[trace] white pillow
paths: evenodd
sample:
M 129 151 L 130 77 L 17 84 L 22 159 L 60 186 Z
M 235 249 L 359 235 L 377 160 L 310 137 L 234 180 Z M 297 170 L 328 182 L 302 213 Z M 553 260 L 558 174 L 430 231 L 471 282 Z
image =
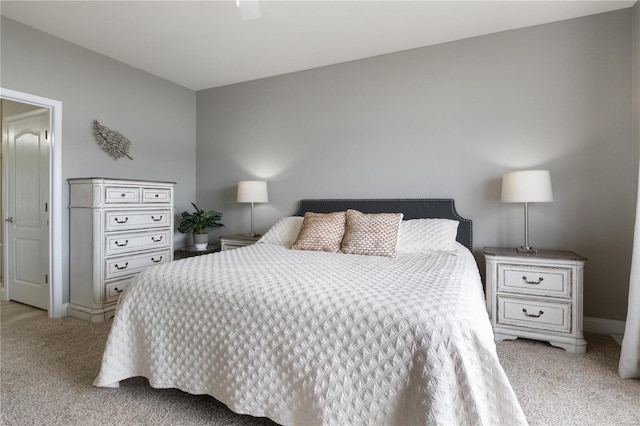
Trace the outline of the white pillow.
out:
M 444 219 L 414 219 L 402 221 L 400 225 L 398 236 L 397 253 L 421 253 L 429 251 L 454 252 L 457 250 L 456 238 L 459 222 L 454 220 Z
M 285 217 L 281 219 L 275 224 L 259 239 L 257 243 L 266 243 L 286 246 L 291 247 L 296 240 L 300 230 L 303 221 L 303 217 L 297 216 L 290 217 Z

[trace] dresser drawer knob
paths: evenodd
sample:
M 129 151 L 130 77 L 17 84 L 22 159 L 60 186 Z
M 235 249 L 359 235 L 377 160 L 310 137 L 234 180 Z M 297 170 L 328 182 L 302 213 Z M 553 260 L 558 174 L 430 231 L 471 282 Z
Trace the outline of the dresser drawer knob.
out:
M 159 194 L 155 194 L 155 198 L 158 198 L 159 196 Z
M 126 241 L 124 243 L 120 243 L 117 241 L 115 241 L 115 245 L 119 247 L 124 247 L 128 245 L 128 240 L 124 240 Z
M 159 242 L 163 241 L 162 240 L 162 236 L 158 237 L 158 239 L 157 239 L 153 236 L 151 236 L 152 241 L 156 243 Z
M 530 314 L 528 313 L 526 308 L 523 308 L 522 310 L 527 317 L 529 317 L 538 318 L 544 314 L 544 313 L 541 309 L 538 314 Z
M 125 193 L 121 193 L 121 197 L 125 197 L 127 195 Z
M 125 290 L 124 289 L 120 289 L 117 287 L 114 288 L 115 292 L 120 293 L 121 293 Z
M 116 223 L 120 224 L 124 224 L 127 223 L 128 219 L 128 217 L 124 218 L 124 220 L 119 220 L 116 216 L 114 219 Z
M 158 222 L 162 220 L 163 216 L 161 214 L 160 216 L 156 218 L 155 216 L 151 216 L 151 219 L 156 222 Z
M 533 285 L 537 285 L 541 283 L 543 281 L 543 277 L 539 277 L 538 280 L 539 281 L 529 281 L 527 277 L 528 276 L 523 276 L 522 278 L 525 283 L 528 284 Z
M 121 270 L 123 270 L 127 268 L 128 266 L 128 262 L 126 262 L 124 266 L 121 267 L 116 264 L 114 265 L 116 269 Z
M 152 259 L 151 257 L 152 262 L 156 263 L 160 263 L 162 261 L 163 257 L 164 256 L 160 256 L 160 258 L 156 260 L 156 259 L 152 257 Z

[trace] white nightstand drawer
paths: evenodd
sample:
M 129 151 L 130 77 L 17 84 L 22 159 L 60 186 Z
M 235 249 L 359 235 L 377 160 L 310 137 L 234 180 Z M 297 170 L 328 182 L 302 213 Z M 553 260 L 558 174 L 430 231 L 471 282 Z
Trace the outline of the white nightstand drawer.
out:
M 260 239 L 259 235 L 252 236 L 241 234 L 234 235 L 228 235 L 220 237 L 220 241 L 221 251 L 235 249 L 251 245 L 255 243 Z
M 169 247 L 170 241 L 170 229 L 160 230 L 160 231 L 144 233 L 105 234 L 105 256 L 128 253 L 133 251 L 157 249 Z
M 164 210 L 132 211 L 107 211 L 105 215 L 105 230 L 109 231 L 130 230 L 144 228 L 152 228 L 169 227 L 171 223 L 171 210 L 168 209 Z
M 139 188 L 128 187 L 106 186 L 105 189 L 105 203 L 138 203 L 140 198 L 140 192 Z
M 171 192 L 172 192 L 170 188 L 142 188 L 142 203 L 171 203 Z
M 553 302 L 515 298 L 498 295 L 498 314 L 497 323 L 501 325 L 509 325 L 521 327 L 527 327 L 538 330 L 542 330 L 571 333 L 571 303 Z
M 105 303 L 109 303 L 117 301 L 120 295 L 128 285 L 131 281 L 131 278 L 106 283 Z
M 249 244 L 242 242 L 233 242 L 223 241 L 221 244 L 221 251 L 223 251 L 235 249 L 248 246 Z
M 498 265 L 498 291 L 556 297 L 571 297 L 571 292 L 572 276 L 570 268 L 555 267 L 518 265 L 502 263 Z
M 133 274 L 137 273 L 151 266 L 167 262 L 171 260 L 171 254 L 170 250 L 163 250 L 140 255 L 126 256 L 106 260 L 105 275 L 105 280 Z

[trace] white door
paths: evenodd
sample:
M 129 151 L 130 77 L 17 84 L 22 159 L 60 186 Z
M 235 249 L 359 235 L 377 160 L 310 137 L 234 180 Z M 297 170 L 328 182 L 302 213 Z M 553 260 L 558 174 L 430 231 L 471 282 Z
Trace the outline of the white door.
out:
M 9 299 L 47 310 L 49 309 L 49 240 L 49 208 L 49 112 L 46 108 L 26 113 L 7 117 L 5 124 L 6 131 L 7 181 L 5 187 L 7 191 L 7 205 L 4 211 L 6 227 L 7 257 L 5 283 L 8 287 Z

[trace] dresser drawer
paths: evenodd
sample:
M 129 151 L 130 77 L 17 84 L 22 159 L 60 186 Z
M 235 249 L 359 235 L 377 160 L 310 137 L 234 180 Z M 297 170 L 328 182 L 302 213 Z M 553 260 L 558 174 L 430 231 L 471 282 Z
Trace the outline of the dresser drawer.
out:
M 571 303 L 553 302 L 539 300 L 510 297 L 499 295 L 497 297 L 498 307 L 497 305 L 498 314 L 497 323 L 500 325 L 508 325 L 520 327 L 526 327 L 537 330 L 571 333 Z
M 108 282 L 106 283 L 105 294 L 105 303 L 109 303 L 116 302 L 120 295 L 129 284 L 132 278 L 128 278 L 126 279 Z
M 172 212 L 169 208 L 162 210 L 123 211 L 107 211 L 105 214 L 105 231 L 111 231 L 128 230 L 150 228 L 156 228 L 169 227 L 171 223 L 171 216 Z
M 140 203 L 140 189 L 132 187 L 105 186 L 105 204 L 114 203 Z
M 533 295 L 570 298 L 572 285 L 572 272 L 570 268 L 539 266 L 516 265 L 510 264 L 498 264 L 498 291 Z
M 108 259 L 105 262 L 105 280 L 138 273 L 148 267 L 167 262 L 171 260 L 171 250 L 162 250 L 141 254 Z
M 143 250 L 158 249 L 169 247 L 170 241 L 170 229 L 165 229 L 154 232 L 140 233 L 129 233 L 105 234 L 105 256 L 109 256 Z
M 142 203 L 171 203 L 172 201 L 171 197 L 172 193 L 171 188 L 142 188 Z

